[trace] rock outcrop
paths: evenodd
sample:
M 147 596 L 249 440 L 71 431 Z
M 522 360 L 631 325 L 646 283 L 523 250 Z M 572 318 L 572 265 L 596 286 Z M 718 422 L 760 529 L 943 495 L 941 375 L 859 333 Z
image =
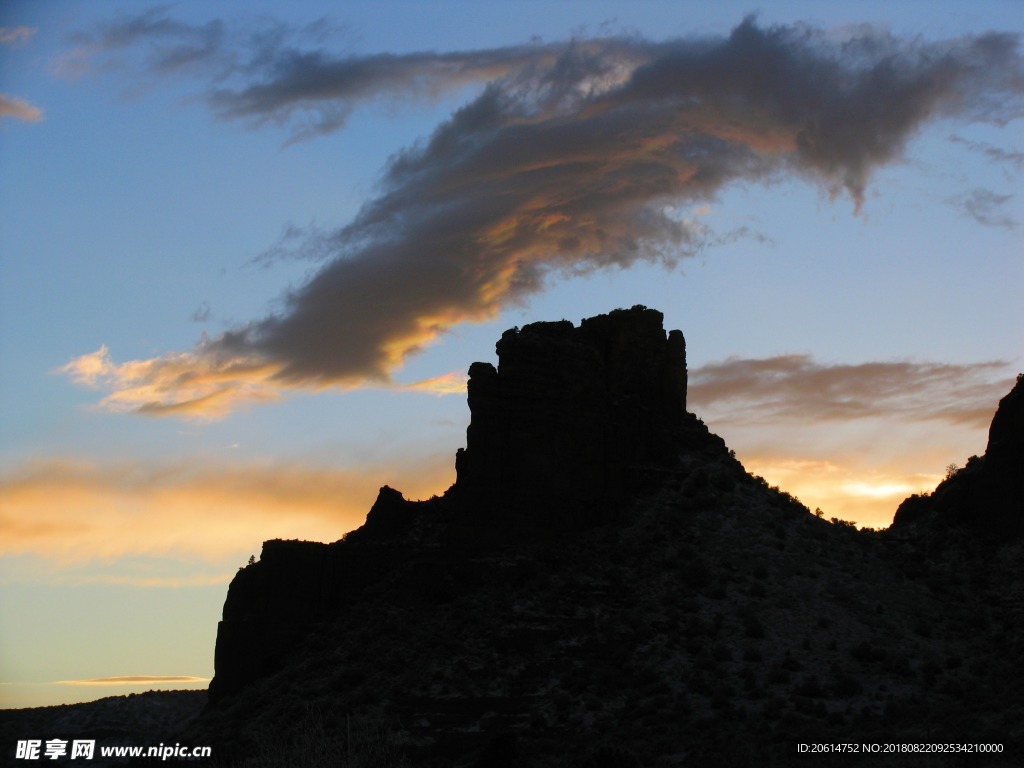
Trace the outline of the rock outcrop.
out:
M 333 544 L 291 541 L 266 541 L 259 561 L 239 571 L 230 586 L 218 632 L 210 700 L 216 703 L 276 669 L 313 626 L 339 616 L 368 589 L 388 582 L 395 595 L 427 603 L 448 600 L 466 574 L 464 550 L 547 532 L 578 531 L 611 521 L 627 507 L 626 500 L 659 472 L 676 464 L 686 451 L 709 451 L 726 458 L 725 445 L 686 410 L 685 342 L 680 331 L 664 332 L 662 313 L 639 306 L 584 320 L 578 328 L 567 321 L 534 324 L 505 332 L 497 345 L 499 364 L 473 363 L 468 388 L 471 417 L 466 448 L 456 454 L 457 482 L 442 497 L 412 502 L 390 486 L 382 487 L 364 525 Z
M 982 457 L 971 457 L 963 468 L 951 473 L 931 494 L 911 496 L 901 504 L 894 517 L 893 528 L 899 530 L 913 524 L 921 524 L 933 528 L 966 528 L 995 539 L 1024 536 L 1024 377 L 1018 377 L 1016 385 L 1000 402 L 990 427 L 986 451 Z
M 468 397 L 472 418 L 467 434 L 467 447 L 457 453 L 454 501 L 476 523 L 577 528 L 608 521 L 643 481 L 645 469 L 675 465 L 687 444 L 685 339 L 679 330 L 664 333 L 661 313 L 641 306 L 587 319 L 576 328 L 569 321 L 536 323 L 505 332 L 497 344 L 498 367 L 478 362 L 469 368 Z

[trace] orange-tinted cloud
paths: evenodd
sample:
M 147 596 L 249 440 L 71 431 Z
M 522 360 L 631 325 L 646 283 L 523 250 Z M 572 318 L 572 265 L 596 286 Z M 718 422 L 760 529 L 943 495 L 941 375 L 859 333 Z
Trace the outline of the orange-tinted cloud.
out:
M 690 372 L 687 397 L 692 409 L 718 423 L 802 423 L 880 418 L 904 420 L 936 420 L 987 427 L 999 398 L 1012 386 L 1013 374 L 1006 362 L 996 361 L 960 365 L 930 362 L 873 362 L 858 364 L 822 364 L 805 355 L 787 355 L 768 358 L 748 359 L 734 358 L 704 365 Z
M 53 681 L 52 685 L 85 686 L 111 686 L 134 685 L 201 684 L 208 684 L 211 679 L 191 676 L 120 676 L 114 677 L 74 680 Z
M 273 376 L 282 367 L 255 360 L 204 353 L 202 344 L 196 352 L 170 355 L 143 361 L 134 361 L 118 364 L 111 360 L 108 349 L 103 345 L 95 352 L 77 357 L 59 370 L 78 383 L 89 387 L 109 389 L 111 393 L 100 401 L 100 407 L 119 412 L 129 411 L 158 416 L 171 415 L 204 419 L 217 419 L 245 404 L 270 401 L 280 397 L 278 389 L 272 382 Z
M 468 376 L 466 372 L 459 370 L 411 383 L 397 386 L 402 391 L 424 392 L 437 395 L 466 395 Z
M 381 484 L 396 484 L 412 499 L 442 492 L 452 480 L 451 454 L 431 458 L 402 462 L 401 477 L 394 477 L 395 468 L 364 467 L 342 470 L 274 462 L 227 464 L 195 460 L 149 465 L 132 461 L 99 463 L 71 460 L 49 460 L 29 463 L 0 475 L 0 556 L 34 556 L 64 567 L 136 557 L 165 557 L 218 564 L 257 550 L 264 539 L 277 538 L 333 541 L 362 524 Z M 105 579 L 146 586 L 179 586 L 186 581 L 208 583 L 221 574 L 176 574 L 173 578 L 121 569 Z
M 33 105 L 26 100 L 4 94 L 0 94 L 0 120 L 7 118 L 14 118 L 26 122 L 38 122 L 43 120 L 43 113 L 41 109 Z
M 0 45 L 14 45 L 26 42 L 37 32 L 37 28 L 32 28 L 25 26 L 19 26 L 17 27 L 0 27 Z
M 733 448 L 746 468 L 798 497 L 811 508 L 820 507 L 828 518 L 835 517 L 874 527 L 888 527 L 899 503 L 909 495 L 934 489 L 949 462 L 963 464 L 971 455 L 984 450 L 988 428 L 1001 397 L 1011 388 L 1014 378 L 1008 363 L 992 362 L 958 365 L 927 362 L 897 362 L 825 365 L 803 354 L 759 359 L 732 358 L 690 370 L 688 406 Z
M 748 17 L 727 36 L 652 42 L 632 36 L 466 52 L 346 57 L 274 43 L 253 54 L 254 70 L 226 63 L 230 37 L 221 22 L 198 27 L 174 20 L 158 9 L 93 32 L 92 43 L 108 51 L 148 45 L 152 75 L 201 71 L 206 79 L 226 65 L 242 84 L 206 94 L 216 115 L 279 124 L 313 112 L 314 133 L 338 129 L 353 107 L 375 97 L 446 88 L 469 81 L 487 83 L 480 94 L 437 128 L 429 139 L 392 157 L 376 195 L 347 226 L 329 232 L 313 230 L 305 241 L 291 229 L 287 251 L 322 263 L 309 282 L 286 294 L 281 311 L 239 326 L 186 352 L 115 364 L 98 353 L 72 361 L 66 371 L 86 382 L 90 365 L 103 371 L 92 380 L 109 389 L 104 406 L 160 415 L 221 415 L 241 403 L 265 400 L 291 388 L 347 387 L 389 382 L 394 369 L 456 324 L 493 319 L 506 305 L 541 289 L 551 272 L 574 274 L 643 261 L 673 264 L 707 244 L 707 232 L 686 216 L 730 184 L 793 175 L 811 180 L 833 195 L 845 193 L 859 206 L 874 170 L 899 158 L 907 141 L 936 117 L 999 121 L 1019 112 L 1024 91 L 1024 67 L 1015 36 L 996 33 L 929 43 L 862 26 L 845 38 L 803 26 L 762 28 Z
M 0 93 L 0 122 L 5 118 L 12 118 L 27 122 L 38 122 L 44 119 L 43 113 L 41 109 L 24 99 L 6 94 Z M 24 26 L 16 27 L 0 27 L 0 45 L 15 46 L 25 43 L 36 33 L 37 29 Z

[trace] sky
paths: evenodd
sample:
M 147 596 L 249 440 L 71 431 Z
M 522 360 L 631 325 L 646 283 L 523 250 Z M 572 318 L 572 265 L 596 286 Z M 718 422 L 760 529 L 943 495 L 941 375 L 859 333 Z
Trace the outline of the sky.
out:
M 745 466 L 829 516 L 885 528 L 903 497 L 934 488 L 949 466 L 984 451 L 991 414 L 1024 365 L 1024 274 L 1019 187 L 1024 167 L 1024 5 L 1012 2 L 669 2 L 373 3 L 70 3 L 14 0 L 0 5 L 0 708 L 65 703 L 139 690 L 204 686 L 212 675 L 216 627 L 229 579 L 268 538 L 336 540 L 360 523 L 384 483 L 416 499 L 443 492 L 454 480 L 454 452 L 466 442 L 465 372 L 473 361 L 491 361 L 502 330 L 539 320 L 580 319 L 637 303 L 656 308 L 688 339 L 689 408 L 724 438 Z

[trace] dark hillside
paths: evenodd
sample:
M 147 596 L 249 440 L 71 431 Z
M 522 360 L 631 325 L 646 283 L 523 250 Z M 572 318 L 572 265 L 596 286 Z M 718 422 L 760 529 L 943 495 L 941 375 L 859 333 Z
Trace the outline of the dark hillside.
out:
M 193 741 L 216 743 L 223 759 L 251 765 L 578 766 L 735 765 L 1019 765 L 1021 739 L 1020 540 L 992 531 L 1014 531 L 1014 501 L 1021 473 L 1018 393 L 1000 407 L 987 455 L 961 471 L 973 489 L 955 497 L 941 487 L 886 532 L 861 532 L 816 518 L 793 497 L 746 473 L 721 440 L 685 409 L 685 345 L 680 333 L 664 334 L 659 313 L 638 306 L 581 323 L 537 323 L 501 337 L 498 367 L 474 364 L 468 389 L 473 422 L 457 461 L 458 481 L 444 496 L 416 503 L 384 487 L 362 528 L 333 544 L 267 541 L 260 561 L 240 571 L 230 588 L 218 637 L 216 679 Z M 998 743 L 1003 754 L 797 755 L 798 743 Z M 323 751 L 323 764 L 309 757 L 310 742 Z M 963 497 L 978 501 L 963 513 Z

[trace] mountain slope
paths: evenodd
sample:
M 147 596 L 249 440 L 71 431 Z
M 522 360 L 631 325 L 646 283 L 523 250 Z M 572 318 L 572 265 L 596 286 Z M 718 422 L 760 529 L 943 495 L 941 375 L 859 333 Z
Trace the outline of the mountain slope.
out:
M 192 742 L 216 744 L 222 759 L 247 764 L 472 766 L 807 765 L 798 743 L 999 743 L 1002 754 L 971 755 L 971 765 L 1017 765 L 1020 761 L 1022 654 L 1015 593 L 1021 582 L 1020 541 L 1012 536 L 1020 453 L 1019 383 L 986 457 L 961 471 L 975 478 L 970 526 L 938 502 L 945 490 L 901 513 L 890 532 L 862 532 L 818 519 L 793 497 L 747 474 L 721 441 L 685 410 L 685 342 L 678 332 L 666 335 L 656 311 L 636 306 L 573 325 L 546 322 L 507 332 L 498 344 L 499 368 L 474 364 L 468 389 L 473 421 L 457 460 L 458 482 L 443 496 L 415 503 L 384 487 L 362 528 L 333 544 L 267 541 L 260 561 L 240 571 L 229 590 L 217 643 L 216 678 Z M 816 756 L 815 765 L 895 765 L 885 755 Z M 959 765 L 962 756 L 901 754 L 899 765 Z

